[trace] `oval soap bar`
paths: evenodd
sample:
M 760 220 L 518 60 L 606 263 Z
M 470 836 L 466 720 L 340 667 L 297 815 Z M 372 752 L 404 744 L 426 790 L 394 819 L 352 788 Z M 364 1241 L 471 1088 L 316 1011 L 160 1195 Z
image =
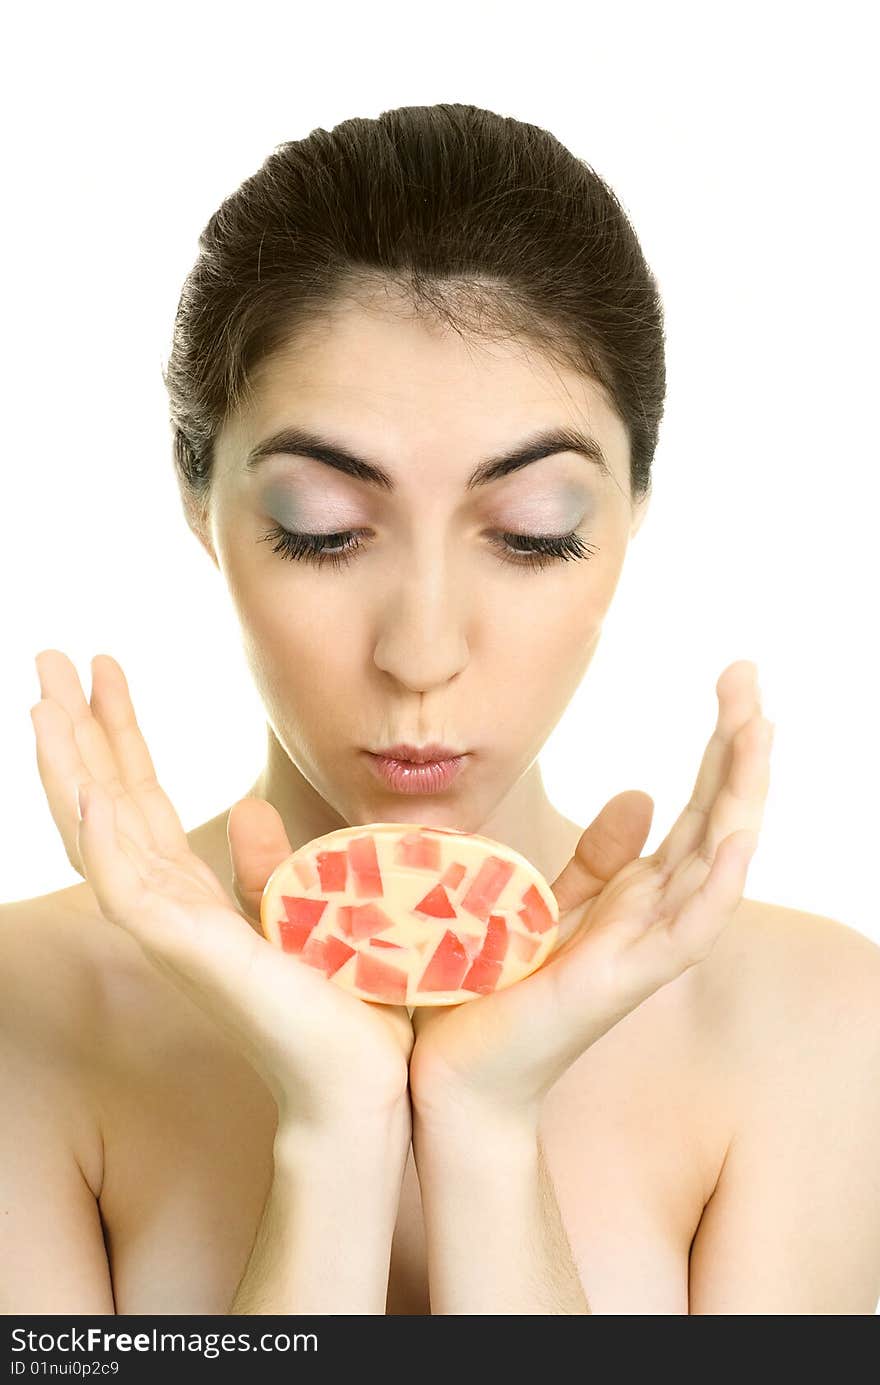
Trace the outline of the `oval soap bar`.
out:
M 505 988 L 536 970 L 552 951 L 558 933 L 559 907 L 547 881 L 524 856 L 489 838 L 453 830 L 380 822 L 337 830 L 310 841 L 277 866 L 264 887 L 261 904 L 261 926 L 266 938 L 364 1000 L 411 1007 L 460 1003 Z

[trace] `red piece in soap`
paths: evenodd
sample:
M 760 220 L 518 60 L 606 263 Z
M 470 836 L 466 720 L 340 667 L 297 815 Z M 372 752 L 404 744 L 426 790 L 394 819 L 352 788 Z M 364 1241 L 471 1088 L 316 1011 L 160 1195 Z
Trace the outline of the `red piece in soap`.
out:
M 503 916 L 493 914 L 490 918 L 483 947 L 462 981 L 462 989 L 472 990 L 486 995 L 495 989 L 503 967 L 503 961 L 507 951 L 509 935 L 507 926 Z
M 387 1003 L 405 1004 L 407 992 L 407 974 L 399 969 L 386 964 L 364 952 L 359 952 L 356 959 L 354 982 L 355 986 L 371 993 Z
M 331 977 L 344 965 L 348 958 L 354 955 L 355 950 L 342 940 L 329 934 L 325 940 L 325 968 L 327 977 Z
M 328 977 L 333 976 L 356 950 L 332 935 L 320 939 L 312 935 L 301 952 L 301 960 L 321 971 Z
M 287 952 L 300 953 L 313 929 L 320 919 L 326 907 L 327 901 L 321 900 L 312 900 L 300 897 L 282 896 L 282 902 L 287 916 L 279 919 L 279 930 L 282 949 Z
M 377 905 L 373 903 L 350 906 L 351 936 L 356 941 L 361 940 L 382 932 L 393 926 L 393 920 Z
M 439 870 L 441 859 L 441 849 L 439 841 L 414 831 L 402 836 L 397 846 L 395 859 L 397 864 L 406 867 L 430 870 Z
M 327 906 L 327 901 L 311 899 L 303 897 L 282 896 L 282 900 L 288 920 L 292 925 L 299 925 L 313 928 L 320 920 L 323 913 Z
M 518 911 L 519 917 L 522 918 L 527 928 L 532 932 L 542 933 L 553 927 L 556 921 L 550 912 L 545 900 L 535 886 L 531 884 L 522 896 L 523 908 Z
M 489 856 L 483 862 L 476 876 L 461 902 L 460 908 L 470 913 L 482 921 L 487 921 L 490 912 L 513 874 L 515 867 L 512 863 L 496 856 Z
M 468 956 L 458 936 L 448 928 L 436 949 L 418 985 L 419 991 L 453 991 L 459 989 L 463 978 L 469 964 Z
M 359 898 L 383 896 L 383 885 L 377 855 L 375 838 L 368 834 L 351 840 L 348 844 L 348 858 L 355 882 L 355 893 Z
M 448 867 L 439 883 L 448 890 L 453 890 L 457 889 L 466 873 L 466 868 L 461 862 L 452 862 Z
M 321 892 L 325 893 L 344 892 L 346 887 L 348 857 L 345 851 L 322 851 L 317 854 L 316 860 Z
M 456 911 L 449 899 L 444 888 L 438 884 L 425 895 L 421 901 L 414 906 L 414 911 L 436 918 L 457 918 Z
M 325 940 L 310 936 L 300 954 L 302 961 L 326 974 L 326 963 Z

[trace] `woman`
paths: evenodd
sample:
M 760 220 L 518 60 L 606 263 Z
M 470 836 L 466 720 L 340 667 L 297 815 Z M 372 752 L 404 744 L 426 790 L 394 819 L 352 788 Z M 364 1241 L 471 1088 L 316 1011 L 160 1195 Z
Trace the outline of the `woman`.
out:
M 877 1205 L 880 950 L 844 924 L 742 899 L 767 792 L 771 735 L 750 661 L 735 661 L 717 679 L 718 717 L 689 801 L 656 853 L 642 858 L 654 804 L 639 790 L 617 794 L 585 831 L 547 801 L 536 757 L 591 662 L 629 543 L 645 516 L 664 394 L 662 311 L 657 287 L 622 208 L 603 181 L 545 131 L 467 105 L 436 105 L 353 120 L 281 147 L 210 218 L 180 300 L 168 372 L 177 472 L 186 521 L 228 584 L 268 721 L 267 760 L 249 795 L 187 834 L 156 779 L 119 664 L 97 655 L 88 702 L 71 662 L 57 649 L 37 656 L 42 696 L 33 713 L 41 781 L 81 886 L 6 909 L 6 1105 L 22 1114 L 4 1147 L 3 1307 L 14 1312 L 335 1313 L 871 1313 L 880 1290 L 880 1216 Z M 304 842 L 341 826 L 377 821 L 409 821 L 482 833 L 523 852 L 552 882 L 562 915 L 561 944 L 542 969 L 504 992 L 434 1011 L 364 1004 L 265 941 L 259 931 L 259 897 L 275 865 Z M 451 783 L 379 756 L 401 743 L 458 759 Z M 52 1234 L 35 1232 L 36 1208 L 50 1203 Z

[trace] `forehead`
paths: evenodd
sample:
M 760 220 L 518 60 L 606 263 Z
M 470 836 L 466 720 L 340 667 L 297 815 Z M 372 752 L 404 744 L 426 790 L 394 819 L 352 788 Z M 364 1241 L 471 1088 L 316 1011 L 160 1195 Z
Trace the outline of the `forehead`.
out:
M 523 340 L 483 340 L 399 309 L 348 304 L 338 306 L 262 364 L 252 379 L 252 398 L 224 427 L 221 446 L 233 467 L 257 442 L 290 424 L 330 429 L 354 447 L 384 458 L 392 472 L 417 455 L 421 464 L 468 472 L 476 458 L 517 442 L 538 427 L 574 423 L 598 439 L 620 485 L 629 487 L 629 448 L 625 428 L 600 385 L 579 372 L 559 366 Z

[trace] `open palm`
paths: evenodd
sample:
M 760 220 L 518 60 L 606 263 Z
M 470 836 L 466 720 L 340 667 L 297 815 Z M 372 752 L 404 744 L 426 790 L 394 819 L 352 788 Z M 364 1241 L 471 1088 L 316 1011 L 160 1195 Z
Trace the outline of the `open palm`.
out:
M 36 659 L 43 697 L 31 712 L 37 738 L 37 767 L 70 862 L 86 879 L 104 916 L 133 936 L 152 964 L 167 975 L 228 1033 L 265 1078 L 279 1103 L 303 1115 L 342 1103 L 363 1105 L 394 1100 L 405 1091 L 412 1032 L 406 1008 L 371 1005 L 327 983 L 324 977 L 274 946 L 258 931 L 260 900 L 268 876 L 292 851 L 279 813 L 263 799 L 243 798 L 229 813 L 228 830 L 236 899 L 232 899 L 206 863 L 192 851 L 178 815 L 159 782 L 136 718 L 123 670 L 109 655 L 94 656 L 92 698 L 87 702 L 74 665 L 60 650 L 44 650 Z M 78 820 L 78 790 L 86 796 L 85 819 Z
M 560 940 L 542 968 L 510 987 L 467 1004 L 414 1013 L 415 1044 L 410 1066 L 412 1097 L 425 1106 L 472 1098 L 506 1107 L 538 1105 L 550 1087 L 587 1047 L 656 990 L 708 956 L 742 896 L 749 859 L 757 843 L 769 781 L 770 724 L 761 714 L 754 665 L 747 660 L 730 665 L 718 679 L 719 714 L 689 802 L 656 852 L 640 858 L 653 817 L 653 801 L 642 791 L 627 791 L 613 798 L 581 836 L 574 856 L 552 886 L 560 909 Z

